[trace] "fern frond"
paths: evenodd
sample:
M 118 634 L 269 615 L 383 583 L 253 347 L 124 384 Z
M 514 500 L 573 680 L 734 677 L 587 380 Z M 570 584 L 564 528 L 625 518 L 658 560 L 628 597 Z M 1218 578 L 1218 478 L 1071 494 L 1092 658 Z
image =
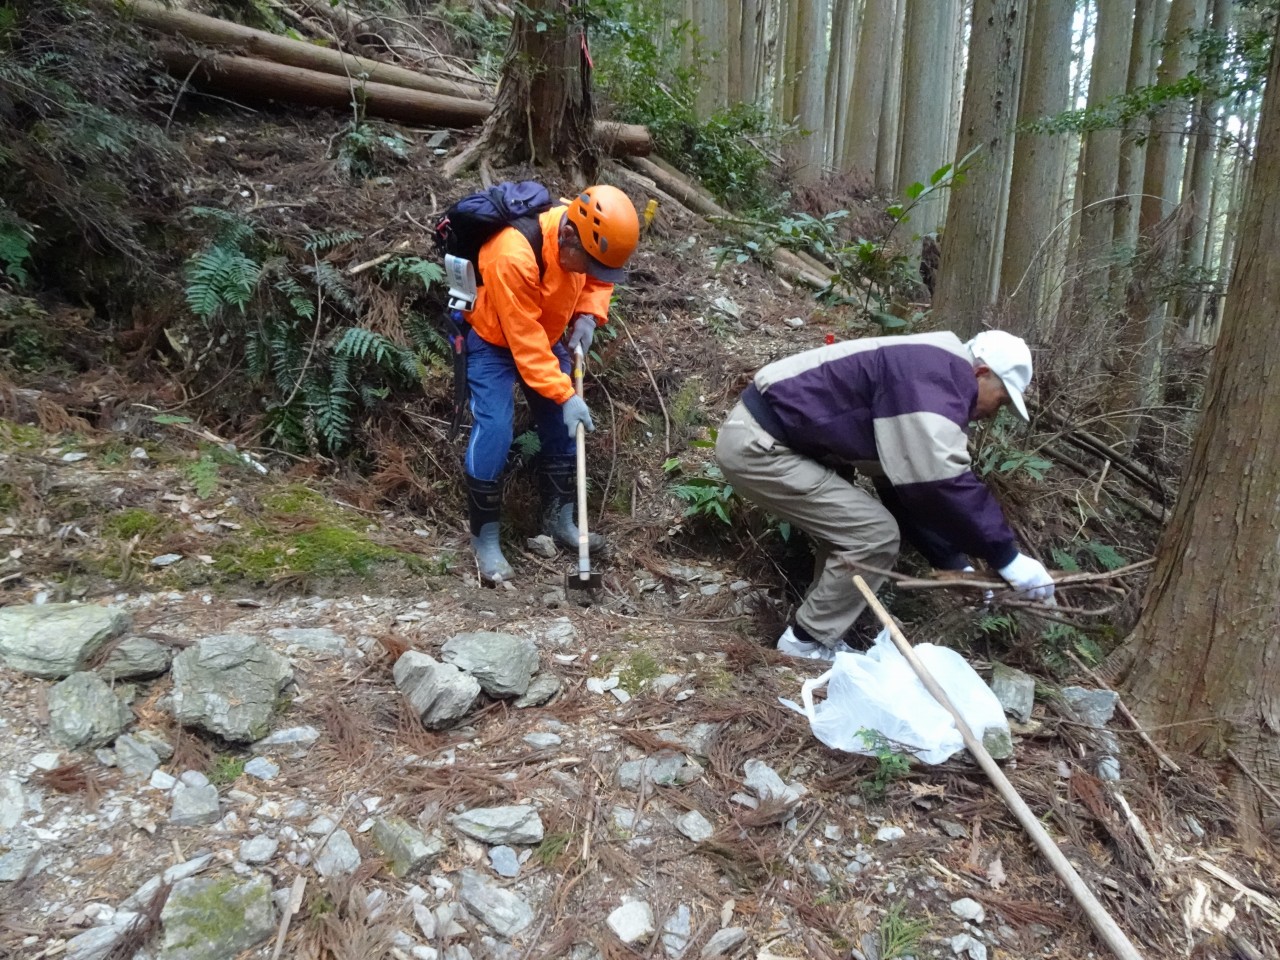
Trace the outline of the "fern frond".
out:
M 352 289 L 345 278 L 332 264 L 322 260 L 317 263 L 304 269 L 312 276 L 325 295 L 349 312 L 358 313 L 359 307 Z
M 361 238 L 363 233 L 353 230 L 341 230 L 337 231 L 314 234 L 305 241 L 304 247 L 308 252 L 321 253 Z
M 315 319 L 315 296 L 290 276 L 283 276 L 273 284 L 274 289 L 283 294 L 296 314 L 303 319 L 310 320 Z
M 261 273 L 260 265 L 234 247 L 216 245 L 194 255 L 187 263 L 186 271 L 187 285 L 185 293 L 188 304 L 194 313 L 202 319 L 209 320 L 224 306 L 231 306 L 243 310 L 252 297 Z

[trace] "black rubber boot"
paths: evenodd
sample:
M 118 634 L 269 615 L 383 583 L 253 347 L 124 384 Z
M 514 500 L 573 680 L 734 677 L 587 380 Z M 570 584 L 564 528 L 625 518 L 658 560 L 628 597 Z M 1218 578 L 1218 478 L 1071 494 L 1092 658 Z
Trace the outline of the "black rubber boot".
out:
M 576 493 L 576 458 L 543 458 L 539 480 L 542 499 L 541 528 L 543 533 L 550 536 L 559 546 L 577 552 L 579 531 L 575 521 Z M 598 533 L 590 532 L 588 536 L 589 549 L 593 555 L 602 553 L 606 546 L 604 538 Z
M 502 481 L 484 481 L 467 476 L 468 497 L 471 543 L 481 579 L 494 583 L 510 581 L 515 572 L 502 553 L 500 545 L 500 521 L 502 497 Z

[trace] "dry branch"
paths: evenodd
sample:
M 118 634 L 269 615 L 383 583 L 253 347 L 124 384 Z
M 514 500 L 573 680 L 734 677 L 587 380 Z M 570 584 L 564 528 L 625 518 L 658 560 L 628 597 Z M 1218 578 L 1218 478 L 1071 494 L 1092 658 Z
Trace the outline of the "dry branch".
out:
M 397 66 L 296 40 L 193 12 L 168 8 L 151 0 L 133 0 L 124 9 L 138 23 L 155 30 L 208 46 L 227 47 L 280 64 L 307 69 L 345 78 L 366 76 L 368 80 L 424 92 L 468 99 L 477 98 L 477 89 L 462 83 L 429 76 Z M 489 104 L 481 113 L 482 119 L 493 105 Z

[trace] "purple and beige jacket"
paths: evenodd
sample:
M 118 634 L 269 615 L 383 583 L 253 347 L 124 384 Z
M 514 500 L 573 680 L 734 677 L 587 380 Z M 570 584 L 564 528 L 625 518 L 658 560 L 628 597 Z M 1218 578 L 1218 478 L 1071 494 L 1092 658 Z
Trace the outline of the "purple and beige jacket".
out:
M 967 430 L 978 394 L 969 351 L 953 333 L 938 333 L 861 339 L 825 346 L 771 363 L 759 370 L 741 398 L 752 415 L 777 441 L 798 452 L 828 464 L 849 466 L 891 485 L 901 507 L 894 515 L 910 517 L 966 555 L 983 559 L 997 569 L 1009 563 L 1018 552 L 1015 538 L 990 490 L 971 472 Z

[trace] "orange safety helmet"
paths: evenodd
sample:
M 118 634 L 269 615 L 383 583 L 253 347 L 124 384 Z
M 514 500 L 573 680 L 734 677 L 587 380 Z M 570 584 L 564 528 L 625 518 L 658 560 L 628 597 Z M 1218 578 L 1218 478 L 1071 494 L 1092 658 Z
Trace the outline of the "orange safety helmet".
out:
M 568 203 L 567 219 L 574 224 L 583 247 L 588 256 L 588 273 L 599 280 L 612 283 L 626 282 L 625 265 L 637 247 L 639 238 L 639 219 L 634 205 L 624 192 L 614 186 L 596 185 L 588 188 Z

